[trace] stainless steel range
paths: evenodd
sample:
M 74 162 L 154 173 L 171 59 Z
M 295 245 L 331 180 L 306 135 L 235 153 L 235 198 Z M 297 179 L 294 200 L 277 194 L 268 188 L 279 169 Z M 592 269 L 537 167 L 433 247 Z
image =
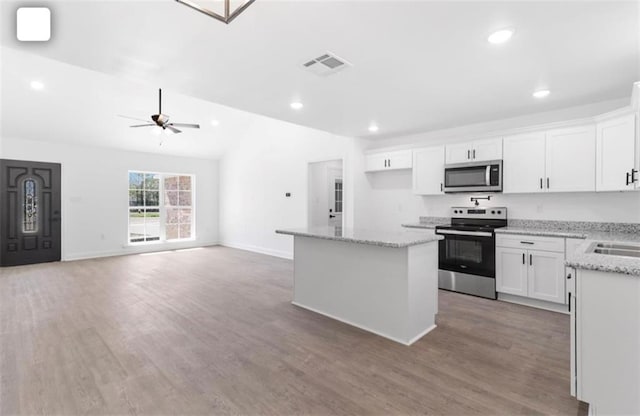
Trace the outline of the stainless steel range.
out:
M 452 207 L 451 212 L 451 225 L 437 226 L 435 232 L 445 238 L 439 242 L 439 288 L 493 299 L 497 299 L 495 280 L 495 236 L 494 229 L 507 226 L 507 208 L 501 207 Z

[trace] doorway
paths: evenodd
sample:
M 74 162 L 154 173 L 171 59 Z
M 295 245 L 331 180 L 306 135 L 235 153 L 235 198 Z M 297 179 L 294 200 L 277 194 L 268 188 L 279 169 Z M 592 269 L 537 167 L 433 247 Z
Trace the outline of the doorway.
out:
M 314 227 L 323 226 L 342 227 L 343 223 L 344 200 L 343 175 L 343 163 L 341 159 L 333 160 L 309 163 L 308 174 L 309 181 L 308 184 L 308 227 Z
M 0 266 L 12 266 L 57 261 L 61 259 L 61 164 L 0 159 Z

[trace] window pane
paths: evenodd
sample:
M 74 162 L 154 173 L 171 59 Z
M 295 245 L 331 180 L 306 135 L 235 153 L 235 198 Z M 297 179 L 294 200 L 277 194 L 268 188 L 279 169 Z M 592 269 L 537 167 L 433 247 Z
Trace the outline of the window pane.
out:
M 182 190 L 191 190 L 191 177 L 189 176 L 180 176 L 179 179 L 179 189 Z
M 154 241 L 160 239 L 160 218 L 159 209 L 147 209 L 145 213 L 145 237 L 146 241 Z
M 141 173 L 130 172 L 129 175 L 129 189 L 143 189 L 143 183 L 144 175 Z
M 178 191 L 166 191 L 165 194 L 165 202 L 164 200 L 165 205 L 170 206 L 178 206 Z
M 166 176 L 164 180 L 164 184 L 165 190 L 177 190 L 178 188 L 178 177 L 176 176 Z
M 145 189 L 148 190 L 155 190 L 159 189 L 159 181 L 160 175 L 156 174 L 145 174 Z
M 166 226 L 166 236 L 167 240 L 178 239 L 179 237 L 179 225 L 175 224 L 171 224 Z
M 143 197 L 144 195 L 143 191 L 139 191 L 131 190 L 129 192 L 129 206 L 142 206 L 144 205 L 144 201 Z
M 137 242 L 144 241 L 144 211 L 141 209 L 129 209 L 129 240 L 132 242 Z
M 178 201 L 180 206 L 191 206 L 191 192 L 189 191 L 180 191 L 179 194 L 179 201 Z
M 145 205 L 148 206 L 158 206 L 159 204 L 159 192 L 157 191 L 146 191 L 144 192 L 145 196 Z
M 191 223 L 191 209 L 180 209 L 179 220 L 180 223 L 183 224 L 187 223 Z
M 180 224 L 179 229 L 180 238 L 191 238 L 191 224 Z
M 173 208 L 167 208 L 166 213 L 166 223 L 169 224 L 175 224 L 179 222 L 179 209 Z

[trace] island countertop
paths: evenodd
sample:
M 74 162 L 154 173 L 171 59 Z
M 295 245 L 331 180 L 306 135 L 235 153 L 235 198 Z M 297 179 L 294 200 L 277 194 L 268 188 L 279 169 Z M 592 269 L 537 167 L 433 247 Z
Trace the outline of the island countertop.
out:
M 292 229 L 280 229 L 275 232 L 280 234 L 315 238 L 378 246 L 396 248 L 401 248 L 433 242 L 443 239 L 443 236 L 433 235 L 428 235 L 422 232 L 412 231 L 384 230 L 375 230 L 367 229 L 321 226 L 317 227 L 312 227 Z

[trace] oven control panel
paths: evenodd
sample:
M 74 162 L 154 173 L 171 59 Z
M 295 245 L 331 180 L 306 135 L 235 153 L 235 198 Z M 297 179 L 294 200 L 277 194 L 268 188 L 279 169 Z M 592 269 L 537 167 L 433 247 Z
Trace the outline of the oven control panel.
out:
M 507 207 L 452 207 L 451 210 L 451 218 L 463 218 L 486 219 L 507 219 Z

